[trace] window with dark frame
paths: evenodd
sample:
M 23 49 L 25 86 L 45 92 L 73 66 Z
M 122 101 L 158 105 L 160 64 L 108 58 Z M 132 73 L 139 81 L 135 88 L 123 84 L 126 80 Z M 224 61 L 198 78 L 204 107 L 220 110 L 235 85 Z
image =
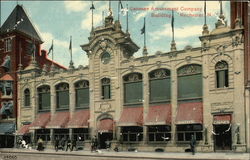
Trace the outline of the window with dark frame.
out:
M 155 126 L 148 126 L 148 141 L 153 142 L 159 142 L 170 141 L 171 139 L 171 126 L 169 125 L 157 125 Z
M 65 83 L 61 83 L 57 85 L 56 88 L 56 98 L 57 110 L 60 110 L 69 109 L 69 84 Z
M 111 98 L 111 94 L 110 79 L 108 78 L 104 78 L 101 80 L 102 90 L 102 99 L 110 99 Z
M 76 83 L 75 82 L 75 86 L 76 102 L 76 108 L 89 108 L 89 81 L 85 80 L 81 80 L 83 81 L 80 81 Z
M 227 62 L 223 61 L 218 62 L 215 66 L 216 78 L 216 88 L 220 88 L 229 87 L 229 82 L 228 78 L 229 80 L 228 73 L 228 66 Z
M 191 140 L 191 136 L 194 135 L 194 138 L 198 141 L 204 140 L 203 139 L 203 128 L 202 124 L 186 124 L 184 125 L 178 125 L 176 126 L 177 134 L 177 141 L 182 142 L 180 141 L 186 142 L 184 141 L 189 141 Z
M 5 50 L 3 51 L 8 52 L 12 51 L 12 38 L 8 38 L 4 40 L 5 47 L 4 48 Z
M 143 101 L 143 89 L 142 74 L 138 73 L 132 73 L 123 77 L 124 89 L 124 101 L 125 105 L 134 104 L 141 104 Z
M 122 137 L 122 141 L 125 142 L 138 142 L 143 140 L 143 127 L 137 126 L 129 126 L 125 127 L 122 127 L 121 129 Z
M 37 89 L 38 95 L 38 110 L 41 111 L 50 111 L 51 103 L 51 97 L 50 90 L 50 86 L 46 85 L 42 86 Z
M 89 140 L 90 139 L 89 130 L 88 128 L 76 128 L 74 129 L 73 130 L 73 131 L 72 135 L 76 141 L 82 141 Z
M 202 97 L 202 69 L 201 65 L 193 64 L 189 65 L 186 65 L 182 67 L 177 70 L 178 78 L 178 100 L 187 101 L 192 100 L 192 101 L 196 100 L 200 100 Z
M 171 84 L 170 75 L 170 71 L 166 69 L 158 69 L 149 73 L 149 81 L 150 101 L 151 103 L 158 102 L 163 102 L 170 101 L 171 97 Z
M 24 105 L 25 107 L 29 107 L 30 105 L 30 90 L 28 88 L 24 90 Z

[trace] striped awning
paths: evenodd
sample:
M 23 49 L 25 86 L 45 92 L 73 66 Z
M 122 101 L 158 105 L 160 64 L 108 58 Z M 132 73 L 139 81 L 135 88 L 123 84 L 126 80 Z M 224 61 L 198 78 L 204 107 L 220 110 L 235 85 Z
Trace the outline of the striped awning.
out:
M 177 115 L 176 118 L 176 124 L 202 124 L 203 122 L 203 106 L 202 102 L 190 102 L 188 103 L 183 103 L 179 104 L 178 109 Z
M 119 121 L 117 125 L 120 126 L 141 126 L 143 122 L 143 107 L 126 107 L 128 108 L 124 108 Z
M 147 116 L 146 118 L 145 125 L 171 125 L 171 104 L 161 104 L 163 105 L 151 106 L 149 107 L 149 111 Z
M 47 123 L 49 124 L 46 125 L 46 128 L 64 128 L 67 124 L 69 120 L 69 117 L 70 115 L 68 111 L 64 112 L 56 112 L 53 116 L 52 118 L 51 116 L 51 121 Z

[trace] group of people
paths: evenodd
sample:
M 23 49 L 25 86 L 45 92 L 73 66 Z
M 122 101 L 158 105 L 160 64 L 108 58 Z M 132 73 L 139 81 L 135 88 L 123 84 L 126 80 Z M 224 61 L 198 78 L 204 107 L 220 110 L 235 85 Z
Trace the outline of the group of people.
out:
M 57 138 L 56 136 L 54 143 L 55 151 L 58 151 L 59 147 L 63 150 L 68 151 L 69 148 L 71 152 L 72 151 L 75 150 L 73 149 L 77 150 L 76 141 L 75 139 L 70 140 L 69 138 L 65 139 L 66 138 L 63 138 L 59 140 L 58 136 Z

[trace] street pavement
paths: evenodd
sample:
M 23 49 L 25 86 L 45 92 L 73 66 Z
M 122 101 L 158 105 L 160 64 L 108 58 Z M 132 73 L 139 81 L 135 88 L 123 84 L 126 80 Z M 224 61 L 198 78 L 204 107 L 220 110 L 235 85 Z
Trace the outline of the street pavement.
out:
M 166 160 L 198 160 L 196 159 L 205 160 L 250 160 L 250 153 L 197 153 L 193 155 L 190 153 L 185 153 L 163 152 L 123 152 L 125 151 L 120 152 L 116 152 L 112 151 L 102 150 L 98 152 L 82 151 L 76 151 L 68 152 L 60 150 L 57 152 L 51 149 L 47 149 L 43 151 L 39 151 L 32 149 L 31 150 L 27 149 L 12 149 L 2 148 L 0 151 L 0 160 L 57 160 L 80 160 L 78 159 L 85 160 L 124 160 L 128 159 L 132 160 L 136 159 L 137 160 L 161 160 L 159 159 Z

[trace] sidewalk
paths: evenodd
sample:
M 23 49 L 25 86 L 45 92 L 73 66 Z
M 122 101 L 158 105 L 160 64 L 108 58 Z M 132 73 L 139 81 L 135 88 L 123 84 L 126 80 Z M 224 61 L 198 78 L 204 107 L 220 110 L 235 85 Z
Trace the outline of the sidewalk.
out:
M 117 152 L 102 150 L 100 152 L 80 151 L 71 151 L 73 152 L 68 151 L 68 152 L 60 150 L 57 152 L 51 149 L 47 149 L 44 151 L 39 151 L 32 149 L 33 150 L 26 149 L 22 149 L 4 148 L 0 148 L 0 153 L 20 153 L 41 154 L 50 154 L 57 155 L 55 154 L 62 155 L 79 155 L 101 157 L 118 157 L 122 158 L 126 157 L 133 158 L 139 158 L 152 159 L 150 158 L 157 159 L 167 159 L 165 158 L 174 159 L 191 159 L 189 160 L 198 159 L 219 160 L 219 159 L 226 160 L 228 159 L 233 160 L 250 160 L 250 154 L 248 153 L 197 153 L 194 155 L 190 154 L 192 153 L 188 153 L 160 152 L 127 152 L 121 151 L 123 152 Z

